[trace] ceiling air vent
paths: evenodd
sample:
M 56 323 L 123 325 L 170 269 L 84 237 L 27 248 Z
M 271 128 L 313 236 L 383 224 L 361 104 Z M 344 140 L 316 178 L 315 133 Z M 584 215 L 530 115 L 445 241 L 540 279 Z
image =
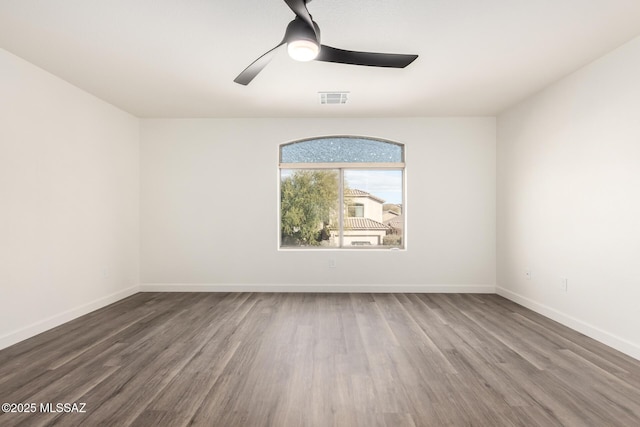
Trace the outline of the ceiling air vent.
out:
M 348 94 L 350 92 L 319 92 L 320 98 L 320 104 L 344 104 L 347 102 Z

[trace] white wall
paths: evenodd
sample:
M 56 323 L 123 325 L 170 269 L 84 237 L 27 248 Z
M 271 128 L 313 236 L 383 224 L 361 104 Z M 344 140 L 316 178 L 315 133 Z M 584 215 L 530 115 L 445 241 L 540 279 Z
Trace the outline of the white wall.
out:
M 640 357 L 640 39 L 636 39 L 500 115 L 498 119 L 498 201 L 497 208 L 498 292 L 632 355 Z M 561 278 L 568 278 L 567 292 L 562 290 Z M 533 279 L 527 280 L 524 273 L 531 269 Z
M 0 348 L 4 347 L 135 292 L 138 284 L 139 120 L 111 106 L 5 51 L 0 49 Z
M 269 289 L 345 290 L 354 289 L 495 291 L 495 118 L 434 118 L 430 119 L 211 119 L 141 120 L 141 280 L 143 289 L 223 289 L 249 289 L 253 286 Z M 277 182 L 278 145 L 298 139 L 327 135 L 353 135 L 378 137 L 406 144 L 407 166 L 407 251 L 278 251 Z M 330 261 L 335 259 L 335 268 L 330 268 Z

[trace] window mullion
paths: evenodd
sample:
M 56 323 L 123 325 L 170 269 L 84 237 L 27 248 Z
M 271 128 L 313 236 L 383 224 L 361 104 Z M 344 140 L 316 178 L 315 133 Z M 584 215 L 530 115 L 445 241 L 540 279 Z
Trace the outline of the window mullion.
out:
M 339 247 L 343 249 L 343 242 L 344 220 L 344 212 L 345 208 L 344 203 L 344 169 L 339 169 L 339 213 Z

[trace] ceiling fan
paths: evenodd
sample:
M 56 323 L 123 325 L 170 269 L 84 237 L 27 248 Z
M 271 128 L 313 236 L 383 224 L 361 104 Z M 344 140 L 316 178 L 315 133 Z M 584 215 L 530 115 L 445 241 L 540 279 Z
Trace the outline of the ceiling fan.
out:
M 289 55 L 294 59 L 300 61 L 309 61 L 313 60 L 347 64 L 380 67 L 403 68 L 412 63 L 419 55 L 381 53 L 363 52 L 344 50 L 321 44 L 319 27 L 310 14 L 306 6 L 310 0 L 283 0 L 297 16 L 288 25 L 283 39 L 279 44 L 261 56 L 251 64 L 235 78 L 234 82 L 244 85 L 248 85 L 272 59 L 279 48 L 286 44 Z

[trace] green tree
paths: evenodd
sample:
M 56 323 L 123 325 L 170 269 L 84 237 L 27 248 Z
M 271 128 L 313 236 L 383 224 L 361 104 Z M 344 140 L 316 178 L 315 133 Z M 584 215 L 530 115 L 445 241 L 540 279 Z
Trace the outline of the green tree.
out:
M 328 238 L 327 227 L 332 224 L 337 211 L 339 179 L 337 171 L 317 170 L 299 170 L 283 178 L 281 182 L 281 223 L 282 243 L 290 245 L 319 245 L 323 238 Z

